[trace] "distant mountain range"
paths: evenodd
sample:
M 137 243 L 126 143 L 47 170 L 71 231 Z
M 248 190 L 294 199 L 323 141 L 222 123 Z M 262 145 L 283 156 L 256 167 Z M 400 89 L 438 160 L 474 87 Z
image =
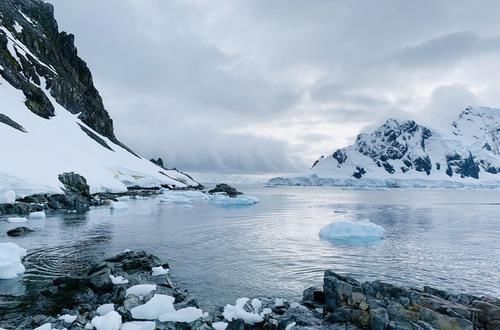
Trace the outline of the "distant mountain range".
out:
M 85 177 L 92 192 L 121 192 L 131 187 L 157 187 L 161 186 L 182 188 L 199 185 L 188 176 L 175 170 L 168 170 L 139 156 L 118 140 L 114 132 L 113 121 L 105 109 L 101 98 L 93 83 L 92 75 L 86 64 L 78 55 L 74 42 L 74 36 L 65 32 L 59 32 L 51 4 L 38 0 L 1 0 L 0 5 L 0 144 L 1 148 L 0 175 L 0 193 L 13 190 L 18 197 L 38 193 L 61 193 L 62 183 L 57 179 L 60 173 L 73 171 Z
M 372 133 L 359 135 L 353 145 L 337 150 L 329 156 L 319 158 L 308 172 L 295 176 L 274 178 L 268 182 L 273 185 L 311 185 L 397 187 L 433 187 L 500 186 L 500 109 L 481 107 L 467 107 L 449 127 L 446 131 L 440 132 L 419 124 L 412 120 L 401 121 L 390 119 Z

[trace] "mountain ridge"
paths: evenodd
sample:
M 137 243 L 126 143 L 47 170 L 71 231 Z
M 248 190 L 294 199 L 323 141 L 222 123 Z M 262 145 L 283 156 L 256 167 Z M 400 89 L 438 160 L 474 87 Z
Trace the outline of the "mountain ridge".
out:
M 403 120 L 389 119 L 371 133 L 362 133 L 358 135 L 353 145 L 338 149 L 327 157 L 323 156 L 316 160 L 309 171 L 296 177 L 275 178 L 270 180 L 270 184 L 341 185 L 370 185 L 391 186 L 401 184 L 412 185 L 410 181 L 415 180 L 415 185 L 425 185 L 425 181 L 433 181 L 443 183 L 463 185 L 500 181 L 500 176 L 496 177 L 500 172 L 500 109 L 481 107 L 468 107 L 459 114 L 457 119 L 450 124 L 448 131 L 441 132 L 417 123 L 413 120 Z

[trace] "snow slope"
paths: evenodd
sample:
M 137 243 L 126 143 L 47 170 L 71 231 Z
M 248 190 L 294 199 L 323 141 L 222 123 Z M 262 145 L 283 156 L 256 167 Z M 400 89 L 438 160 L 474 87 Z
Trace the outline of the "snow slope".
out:
M 46 63 L 36 56 L 37 52 L 21 41 L 25 33 L 40 33 L 40 26 L 24 14 L 22 18 L 12 23 L 6 18 L 7 13 L 1 13 L 5 19 L 0 20 L 0 36 L 6 40 L 5 51 L 0 50 L 0 149 L 2 153 L 0 168 L 0 194 L 12 190 L 18 198 L 37 193 L 60 193 L 62 185 L 58 179 L 58 175 L 64 172 L 74 172 L 86 177 L 92 193 L 101 192 L 122 192 L 133 186 L 148 187 L 164 186 L 181 188 L 199 185 L 186 175 L 175 170 L 166 170 L 134 154 L 114 139 L 99 133 L 80 119 L 81 115 L 62 106 L 55 98 L 54 87 L 68 66 Z M 27 94 L 47 109 L 51 108 L 44 103 L 47 99 L 54 109 L 53 115 L 44 116 L 29 108 Z M 97 128 L 100 120 L 105 121 L 110 119 L 96 112 L 93 119 Z M 68 86 L 73 87 L 76 83 L 68 80 Z M 72 95 L 68 95 L 66 102 L 70 103 Z M 92 113 L 92 109 L 87 108 L 87 113 Z M 96 100 L 100 101 L 100 97 L 96 96 Z M 36 96 L 39 91 L 41 96 Z
M 371 134 L 360 134 L 353 145 L 338 150 L 329 156 L 318 159 L 309 171 L 298 175 L 274 178 L 268 182 L 272 185 L 320 185 L 370 187 L 495 187 L 500 185 L 500 109 L 479 107 L 475 108 L 467 107 L 445 132 L 440 132 L 418 124 L 414 121 L 398 121 L 391 118 Z

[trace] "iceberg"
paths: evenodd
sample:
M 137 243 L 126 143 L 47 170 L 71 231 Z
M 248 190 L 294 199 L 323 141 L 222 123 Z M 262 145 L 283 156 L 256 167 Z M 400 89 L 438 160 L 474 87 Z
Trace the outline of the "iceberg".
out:
M 385 230 L 384 228 L 367 220 L 358 221 L 348 220 L 341 220 L 332 223 L 324 227 L 320 231 L 319 236 L 324 239 L 382 239 L 384 234 Z

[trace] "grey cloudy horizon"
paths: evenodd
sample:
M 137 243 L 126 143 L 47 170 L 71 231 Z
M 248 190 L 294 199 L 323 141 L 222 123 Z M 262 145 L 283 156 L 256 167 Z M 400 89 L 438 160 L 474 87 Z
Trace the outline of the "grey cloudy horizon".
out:
M 500 4 L 495 1 L 404 1 L 388 0 L 368 2 L 357 1 L 239 0 L 105 0 L 52 0 L 60 29 L 73 33 L 79 53 L 91 69 L 95 83 L 115 124 L 115 131 L 120 140 L 146 157 L 162 157 L 169 166 L 191 171 L 236 172 L 285 172 L 305 170 L 320 156 L 352 143 L 359 132 L 375 126 L 388 118 L 414 119 L 432 127 L 442 127 L 453 120 L 467 105 L 500 106 L 500 74 L 495 74 L 500 64 Z

